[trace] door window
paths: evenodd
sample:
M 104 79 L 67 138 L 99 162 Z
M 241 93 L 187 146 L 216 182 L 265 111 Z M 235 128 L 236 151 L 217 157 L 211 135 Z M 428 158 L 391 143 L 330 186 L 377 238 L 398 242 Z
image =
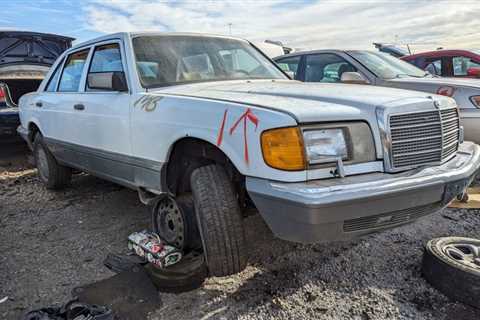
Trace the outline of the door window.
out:
M 50 78 L 47 86 L 45 90 L 45 91 L 50 92 L 54 92 L 56 89 L 59 77 L 60 77 L 61 69 L 62 63 L 63 65 L 63 59 L 58 65 Z
M 480 68 L 480 64 L 471 60 L 469 57 L 459 56 L 455 57 L 454 56 L 452 60 L 453 66 L 453 70 L 454 76 L 465 76 L 469 73 L 466 71 L 470 68 L 474 67 L 476 68 Z
M 439 59 L 433 60 L 427 60 L 427 64 L 424 70 L 434 75 L 438 75 L 441 76 L 442 74 L 442 62 L 440 57 Z
M 114 44 L 103 45 L 96 48 L 94 52 L 90 68 L 89 73 L 100 72 L 112 72 L 123 71 L 121 56 L 119 45 L 116 43 Z
M 123 66 L 122 64 L 120 48 L 118 43 L 109 44 L 103 45 L 96 47 L 91 60 L 90 67 L 88 73 L 95 73 L 118 72 L 123 72 Z M 86 90 L 91 91 L 99 91 L 96 89 L 92 89 L 88 88 L 88 82 Z
M 295 80 L 297 78 L 297 74 L 299 65 L 300 64 L 301 56 L 295 56 L 293 57 L 289 57 L 278 60 L 277 63 L 282 70 L 285 71 L 293 72 Z
M 77 92 L 79 89 L 81 79 L 84 67 L 89 51 L 89 49 L 77 52 L 70 55 L 67 60 L 64 67 L 60 81 L 58 91 L 63 92 Z
M 335 54 L 317 54 L 313 55 L 307 55 L 306 58 L 305 81 L 308 82 L 327 82 L 332 83 L 341 81 L 341 77 L 344 72 L 357 72 L 357 69 L 343 58 Z

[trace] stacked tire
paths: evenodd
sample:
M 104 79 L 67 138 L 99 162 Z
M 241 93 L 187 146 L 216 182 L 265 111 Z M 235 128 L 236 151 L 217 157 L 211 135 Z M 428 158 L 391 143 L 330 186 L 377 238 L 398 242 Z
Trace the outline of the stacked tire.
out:
M 476 239 L 457 237 L 444 237 L 430 240 L 426 245 L 423 260 L 422 272 L 427 281 L 444 294 L 452 299 L 480 309 L 480 240 Z

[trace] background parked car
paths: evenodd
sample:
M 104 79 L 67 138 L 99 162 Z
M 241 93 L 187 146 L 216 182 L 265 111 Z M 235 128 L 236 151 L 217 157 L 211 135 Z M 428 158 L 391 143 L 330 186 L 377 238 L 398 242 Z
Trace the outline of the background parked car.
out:
M 51 66 L 62 52 L 71 47 L 73 38 L 50 34 L 32 32 L 16 31 L 4 31 L 0 33 L 0 82 L 8 85 L 11 97 L 11 103 L 8 103 L 6 98 L 7 92 L 4 86 L 0 88 L 0 137 L 2 141 L 16 139 L 16 129 L 20 123 L 18 115 L 18 109 L 14 106 L 17 104 L 19 97 L 28 92 L 36 91 L 41 82 L 49 70 Z
M 368 84 L 429 92 L 449 96 L 455 99 L 459 107 L 462 124 L 465 129 L 465 139 L 480 144 L 480 81 L 472 79 L 463 79 L 447 78 L 435 76 L 406 62 L 385 53 L 359 50 L 319 50 L 299 52 L 274 58 L 282 69 L 294 74 L 294 79 L 307 82 L 340 82 L 354 84 Z
M 480 51 L 468 50 L 437 50 L 435 51 L 424 52 L 412 55 L 408 55 L 401 57 L 401 59 L 410 63 L 433 74 L 445 77 L 455 77 L 480 78 Z

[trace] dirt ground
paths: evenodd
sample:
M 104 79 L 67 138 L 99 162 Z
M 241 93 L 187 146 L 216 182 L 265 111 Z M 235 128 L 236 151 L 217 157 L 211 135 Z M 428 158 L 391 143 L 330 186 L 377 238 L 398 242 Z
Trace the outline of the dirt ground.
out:
M 258 215 L 247 218 L 245 222 L 251 257 L 249 265 L 245 271 L 235 276 L 208 279 L 202 288 L 183 294 L 161 294 L 162 303 L 149 319 L 353 319 L 357 320 L 380 319 L 480 319 L 480 312 L 449 300 L 426 283 L 419 273 L 424 242 L 434 237 L 450 235 L 480 237 L 480 215 L 478 210 L 447 209 L 423 219 L 417 223 L 350 242 L 309 245 L 298 245 L 275 239 Z M 35 172 L 26 161 L 24 148 L 13 150 L 0 146 L 0 262 L 0 299 L 8 297 L 0 306 L 0 319 L 17 319 L 28 310 L 48 305 L 66 303 L 73 287 L 109 277 L 114 274 L 101 264 L 107 252 L 124 252 L 128 234 L 148 226 L 149 212 L 138 200 L 135 192 L 84 174 L 75 176 L 71 187 L 61 192 L 47 191 L 40 183 Z

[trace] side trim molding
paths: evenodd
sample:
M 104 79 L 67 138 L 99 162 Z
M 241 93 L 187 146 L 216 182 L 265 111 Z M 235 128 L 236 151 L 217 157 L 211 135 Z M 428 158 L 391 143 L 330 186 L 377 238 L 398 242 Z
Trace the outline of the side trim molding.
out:
M 143 188 L 161 193 L 164 188 L 162 187 L 161 174 L 164 163 L 103 150 L 65 142 L 50 138 L 44 137 L 44 140 L 56 159 L 62 164 L 70 166 L 133 189 Z

